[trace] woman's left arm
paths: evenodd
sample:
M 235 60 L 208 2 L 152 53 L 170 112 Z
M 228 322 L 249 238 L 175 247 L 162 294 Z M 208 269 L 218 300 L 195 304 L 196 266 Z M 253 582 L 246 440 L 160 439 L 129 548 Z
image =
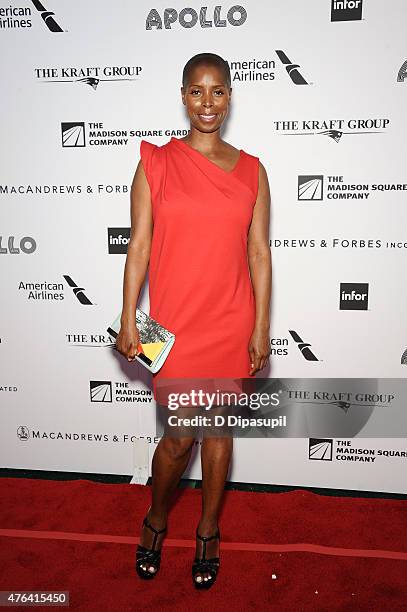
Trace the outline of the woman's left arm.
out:
M 269 341 L 271 288 L 272 276 L 271 251 L 269 241 L 270 215 L 270 192 L 267 174 L 263 164 L 259 161 L 259 179 L 257 199 L 253 211 L 252 221 L 249 229 L 247 250 L 248 254 L 248 261 L 255 299 L 256 309 L 256 315 L 255 324 L 249 344 L 249 352 L 251 360 L 250 375 L 263 368 L 270 353 L 270 346 Z

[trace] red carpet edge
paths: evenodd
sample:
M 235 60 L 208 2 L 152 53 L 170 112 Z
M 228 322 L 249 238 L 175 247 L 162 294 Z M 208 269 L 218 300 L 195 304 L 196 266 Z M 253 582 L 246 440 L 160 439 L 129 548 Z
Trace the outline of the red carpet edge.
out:
M 407 561 L 407 552 L 372 549 L 360 549 L 333 547 L 306 543 L 280 544 L 267 544 L 236 542 L 222 542 L 222 549 L 236 551 L 273 552 L 277 553 L 286 552 L 303 552 L 346 557 L 359 557 L 402 560 Z M 130 536 L 118 536 L 103 534 L 95 534 L 53 531 L 45 531 L 10 529 L 0 529 L 0 536 L 8 537 L 65 540 L 135 545 L 139 543 L 139 538 Z M 169 547 L 195 548 L 195 540 L 173 539 L 167 538 L 163 545 Z

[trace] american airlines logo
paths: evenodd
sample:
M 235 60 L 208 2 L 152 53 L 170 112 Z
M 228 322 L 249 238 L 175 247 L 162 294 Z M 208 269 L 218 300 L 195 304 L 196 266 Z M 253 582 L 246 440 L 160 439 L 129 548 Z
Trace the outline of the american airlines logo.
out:
M 307 342 L 304 342 L 297 332 L 293 330 L 288 330 L 293 339 L 297 344 L 299 350 L 303 356 L 307 361 L 319 361 L 311 349 L 311 344 Z
M 63 275 L 63 277 L 70 287 L 71 287 L 74 294 L 78 300 L 82 305 L 92 305 L 92 303 L 89 299 L 85 294 L 84 291 L 85 291 L 83 287 L 79 287 L 73 280 L 70 276 L 66 275 Z
M 302 75 L 299 70 L 300 66 L 299 64 L 293 63 L 290 60 L 287 56 L 284 51 L 280 50 L 276 50 L 276 54 L 285 67 L 288 74 L 293 83 L 297 85 L 305 85 L 309 84 Z
M 54 33 L 58 33 L 64 31 L 56 21 L 54 17 L 55 13 L 46 9 L 39 0 L 31 0 L 34 6 L 40 14 L 45 24 L 50 31 Z
M 32 279 L 29 281 L 20 280 L 18 283 L 18 290 L 30 301 L 44 301 L 56 303 L 59 303 L 65 299 L 65 294 L 66 288 L 63 282 L 57 282 L 49 280 L 33 281 Z M 84 287 L 78 286 L 71 276 L 67 275 L 62 275 L 64 280 L 72 291 L 73 294 L 82 305 L 96 305 L 86 296 Z
M 268 56 L 244 58 L 246 57 L 232 58 L 227 58 L 231 72 L 231 78 L 233 83 L 237 81 L 241 84 L 261 81 L 270 83 L 276 80 L 275 64 L 281 62 L 283 69 L 279 72 L 284 76 L 280 77 L 289 80 L 283 75 L 286 73 L 293 84 L 298 85 L 306 85 L 311 84 L 304 77 L 298 63 L 293 63 L 283 50 L 274 50 L 279 62 L 275 59 Z
M 32 9 L 27 6 L 18 6 L 7 2 L 8 6 L 0 7 L 0 31 L 10 29 L 23 31 L 32 27 Z M 45 6 L 38 0 L 31 0 L 32 4 L 38 12 L 49 31 L 55 33 L 65 32 L 64 31 L 54 17 L 55 13 L 47 10 Z

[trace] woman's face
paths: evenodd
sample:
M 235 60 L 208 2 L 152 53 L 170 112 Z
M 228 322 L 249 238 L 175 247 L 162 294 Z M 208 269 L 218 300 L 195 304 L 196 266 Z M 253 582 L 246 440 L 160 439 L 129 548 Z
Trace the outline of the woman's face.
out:
M 227 115 L 231 96 L 231 88 L 229 89 L 225 83 L 223 71 L 218 67 L 206 65 L 198 65 L 191 72 L 188 84 L 185 89 L 181 88 L 183 103 L 186 107 L 191 122 L 191 126 L 202 132 L 213 132 L 219 129 Z

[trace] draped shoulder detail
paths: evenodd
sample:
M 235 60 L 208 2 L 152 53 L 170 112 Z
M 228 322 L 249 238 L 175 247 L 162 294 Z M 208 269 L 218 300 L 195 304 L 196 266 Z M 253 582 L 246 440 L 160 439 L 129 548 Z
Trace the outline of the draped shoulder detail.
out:
M 231 171 L 226 171 L 188 144 L 173 136 L 166 146 L 172 164 L 177 171 L 178 187 L 194 199 L 201 198 L 203 192 L 209 193 L 210 188 L 213 192 L 209 197 L 216 195 L 222 195 L 230 200 L 235 201 L 238 194 L 244 194 L 244 198 L 252 203 L 254 194 L 252 158 L 242 150 L 240 150 L 240 158 Z
M 259 167 L 260 159 L 256 156 L 243 151 L 244 156 L 245 164 L 244 163 L 245 180 L 247 184 L 250 188 L 253 194 L 253 206 L 257 200 L 259 181 Z
M 151 192 L 153 192 L 154 184 L 154 171 L 153 171 L 157 149 L 158 149 L 158 146 L 146 140 L 141 140 L 140 145 L 140 156 L 144 171 L 148 182 L 150 187 Z

